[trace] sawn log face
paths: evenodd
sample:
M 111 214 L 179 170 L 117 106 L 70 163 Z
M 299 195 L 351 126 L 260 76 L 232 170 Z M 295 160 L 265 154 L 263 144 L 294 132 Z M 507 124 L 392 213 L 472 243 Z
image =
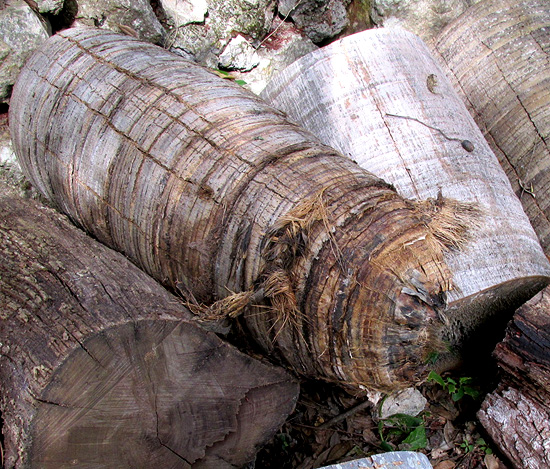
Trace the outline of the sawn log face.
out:
M 284 371 L 252 359 L 196 325 L 191 314 L 180 301 L 121 255 L 98 243 L 70 224 L 65 217 L 36 203 L 14 197 L 0 196 L 0 254 L 2 261 L 0 284 L 0 372 L 4 459 L 5 468 L 122 467 L 239 467 L 253 459 L 257 449 L 273 435 L 293 409 L 298 390 L 298 384 Z

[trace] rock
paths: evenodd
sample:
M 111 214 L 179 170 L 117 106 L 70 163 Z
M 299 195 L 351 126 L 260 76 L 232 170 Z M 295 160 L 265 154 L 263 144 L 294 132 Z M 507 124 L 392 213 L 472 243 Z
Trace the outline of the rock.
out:
M 14 1 L 0 11 L 0 103 L 9 103 L 9 94 L 21 67 L 33 51 L 50 36 L 49 24 L 43 20 L 23 1 Z
M 428 459 L 424 454 L 410 451 L 394 451 L 392 452 L 377 454 L 364 458 L 323 467 L 319 469 L 376 469 L 400 467 L 404 469 L 431 469 L 432 467 Z
M 250 43 L 242 36 L 238 35 L 229 42 L 219 58 L 219 66 L 225 69 L 245 71 L 249 71 L 258 65 L 260 61 L 260 57 Z
M 37 8 L 40 13 L 47 13 L 55 15 L 59 13 L 62 9 L 64 4 L 64 0 L 36 0 L 36 4 Z
M 22 196 L 28 198 L 28 197 L 37 198 L 38 194 L 26 179 L 17 160 L 12 144 L 9 131 L 7 113 L 0 113 L 0 182 L 4 182 L 6 187 L 0 183 L 0 195 L 4 195 L 5 191 L 7 187 L 11 192 Z
M 246 82 L 245 87 L 257 94 L 260 94 L 272 76 L 282 70 L 296 60 L 306 54 L 318 48 L 312 41 L 303 34 L 290 22 L 283 22 L 280 18 L 275 18 L 273 26 L 273 32 L 268 35 L 257 51 L 259 58 L 259 64 L 252 71 L 238 76 Z
M 175 27 L 179 27 L 194 23 L 203 23 L 208 10 L 208 5 L 206 0 L 160 0 L 160 3 L 168 19 Z
M 150 3 L 146 0 L 78 0 L 78 11 L 75 18 L 76 25 L 87 25 L 112 30 L 112 31 L 134 35 L 143 40 L 157 44 L 163 44 L 166 34 L 164 29 L 155 15 Z
M 278 8 L 280 14 L 291 18 L 299 29 L 303 31 L 314 43 L 322 42 L 335 36 L 342 32 L 348 24 L 347 7 L 352 0 L 280 0 Z
M 9 169 L 13 167 L 20 170 L 12 145 L 8 127 L 7 122 L 7 114 L 0 114 L 0 168 L 5 169 Z
M 261 93 L 273 75 L 279 72 L 296 60 L 310 52 L 318 48 L 310 39 L 306 37 L 291 23 L 282 22 L 280 19 L 276 19 L 274 33 L 266 39 L 262 46 L 258 49 L 257 53 L 260 58 L 260 62 L 256 68 L 249 72 L 240 76 L 246 83 L 245 87 L 257 94 Z
M 416 416 L 423 411 L 427 403 L 426 399 L 416 388 L 408 388 L 391 395 L 390 395 L 382 402 L 380 410 L 380 418 L 384 419 L 396 414 L 404 414 L 412 416 Z
M 172 29 L 170 33 L 169 44 L 171 50 L 177 53 L 190 54 L 200 63 L 215 69 L 218 65 L 218 57 L 235 34 L 240 34 L 246 37 L 256 47 L 269 31 L 273 20 L 275 7 L 275 0 L 207 0 L 208 14 L 202 24 L 194 23 Z
M 428 41 L 436 36 L 446 25 L 459 16 L 470 6 L 481 0 L 372 0 L 372 11 L 371 16 L 375 24 L 386 27 L 401 27 L 421 37 L 424 41 Z

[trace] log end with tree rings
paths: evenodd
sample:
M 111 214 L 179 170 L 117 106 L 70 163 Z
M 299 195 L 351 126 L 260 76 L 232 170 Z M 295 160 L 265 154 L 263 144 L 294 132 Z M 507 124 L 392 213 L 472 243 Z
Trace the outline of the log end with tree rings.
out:
M 0 281 L 0 366 L 3 466 L 11 468 L 108 467 L 126 468 L 147 467 L 179 468 L 186 467 L 241 467 L 253 460 L 258 449 L 274 435 L 294 408 L 299 389 L 297 381 L 281 368 L 251 358 L 197 325 L 192 314 L 178 299 L 121 255 L 105 247 L 70 224 L 66 217 L 35 202 L 18 197 L 0 195 L 0 255 L 2 262 Z
M 444 315 L 447 322 L 445 341 L 464 352 L 478 353 L 479 342 L 495 344 L 501 338 L 504 326 L 515 309 L 547 284 L 550 271 L 548 261 L 530 224 L 501 166 L 473 119 L 425 44 L 416 36 L 404 30 L 384 28 L 366 31 L 346 37 L 299 59 L 273 78 L 262 93 L 263 98 L 319 137 L 322 142 L 335 148 L 354 160 L 361 166 L 394 185 L 401 195 L 415 201 L 425 211 L 428 225 L 443 227 L 451 220 L 451 228 L 443 230 L 444 258 L 453 278 L 448 293 L 448 307 Z M 465 55 L 455 61 L 466 69 L 471 66 Z M 461 230 L 460 243 L 445 242 Z M 483 330 L 483 339 L 477 333 Z
M 500 161 L 536 232 L 547 255 L 550 255 L 550 198 L 548 194 L 550 175 L 548 136 L 550 132 L 550 94 L 547 89 L 550 75 L 550 9 L 547 0 L 484 0 L 473 5 L 439 34 L 432 46 L 435 56 L 440 59 L 443 67 Z
M 446 256 L 457 232 L 459 241 L 468 237 L 459 226 L 470 209 L 442 200 L 415 202 L 402 198 L 393 187 L 317 139 L 256 96 L 212 72 L 160 48 L 131 38 L 93 29 L 71 29 L 52 37 L 28 60 L 14 88 L 10 108 L 10 125 L 16 154 L 33 185 L 93 236 L 119 251 L 159 281 L 184 295 L 197 312 L 209 315 L 227 307 L 248 335 L 273 357 L 292 366 L 297 373 L 342 383 L 354 389 L 393 390 L 423 381 L 430 370 L 429 358 L 438 353 L 445 355 L 449 323 L 444 310 L 454 281 Z M 464 316 L 465 330 L 475 326 L 471 317 Z M 531 241 L 527 235 L 525 243 L 515 246 L 520 254 Z M 548 270 L 534 269 L 543 283 Z M 448 223 L 449 206 L 458 223 Z

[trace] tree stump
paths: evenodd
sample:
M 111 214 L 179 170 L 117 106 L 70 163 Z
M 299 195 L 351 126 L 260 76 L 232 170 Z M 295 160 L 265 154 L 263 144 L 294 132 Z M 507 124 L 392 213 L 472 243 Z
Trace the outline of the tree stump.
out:
M 547 0 L 485 0 L 474 5 L 442 31 L 433 44 L 433 49 L 501 163 L 533 226 L 547 255 L 550 255 L 550 152 L 547 139 L 550 132 L 550 95 L 547 90 L 550 77 L 550 8 Z
M 152 467 L 174 468 L 197 467 L 240 467 L 253 459 L 258 448 L 273 435 L 293 409 L 298 391 L 298 384 L 284 371 L 252 359 L 198 326 L 192 321 L 193 316 L 175 297 L 122 256 L 94 241 L 52 210 L 20 198 L 0 196 L 0 254 L 3 262 L 0 283 L 0 366 L 1 400 L 6 468 L 116 467 L 125 468 Z
M 445 253 L 445 260 L 451 271 L 454 287 L 448 294 L 448 319 L 460 333 L 447 337 L 453 345 L 478 356 L 480 344 L 492 333 L 495 343 L 502 338 L 504 326 L 514 310 L 544 286 L 548 275 L 548 262 L 513 190 L 497 160 L 477 126 L 427 47 L 417 36 L 401 29 L 376 29 L 346 37 L 299 59 L 273 78 L 261 96 L 318 136 L 326 144 L 334 147 L 376 175 L 393 184 L 402 196 L 416 200 L 436 200 L 442 197 L 477 205 L 483 214 L 479 221 L 464 221 L 472 230 L 469 240 Z M 476 333 L 484 322 L 483 334 Z
M 454 220 L 441 224 L 440 208 L 403 199 L 384 181 L 361 168 L 285 118 L 283 114 L 229 80 L 158 47 L 101 30 L 72 29 L 54 36 L 28 60 L 13 91 L 9 116 L 14 147 L 23 168 L 33 185 L 93 236 L 120 251 L 160 282 L 207 306 L 206 315 L 230 310 L 232 315 L 242 314 L 238 324 L 269 356 L 288 364 L 302 375 L 344 383 L 358 393 L 370 388 L 391 391 L 426 379 L 433 354 L 445 355 L 448 323 L 443 312 L 451 278 L 443 257 L 449 231 L 465 237 L 467 228 Z M 476 318 L 462 317 L 465 330 L 476 326 Z M 535 281 L 546 282 L 542 275 Z

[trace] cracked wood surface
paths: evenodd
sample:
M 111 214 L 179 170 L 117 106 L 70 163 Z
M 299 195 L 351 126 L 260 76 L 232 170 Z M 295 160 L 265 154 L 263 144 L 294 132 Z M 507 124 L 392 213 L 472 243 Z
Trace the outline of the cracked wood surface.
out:
M 455 332 L 449 336 L 450 343 L 477 354 L 478 341 L 487 341 L 487 332 L 498 331 L 495 343 L 514 309 L 543 287 L 548 280 L 549 266 L 536 236 L 505 174 L 476 124 L 427 47 L 419 38 L 404 30 L 390 28 L 366 31 L 344 38 L 299 59 L 272 79 L 261 96 L 319 137 L 326 144 L 336 148 L 365 168 L 395 186 L 400 195 L 415 200 L 443 197 L 476 204 L 483 212 L 481 219 L 470 227 L 470 239 L 458 249 L 450 249 L 444 256 L 451 273 L 455 288 L 448 293 L 448 317 Z M 463 53 L 467 46 L 455 46 L 451 59 L 461 66 L 470 67 Z M 482 337 L 476 333 L 486 320 Z
M 252 359 L 192 322 L 193 315 L 176 298 L 125 258 L 95 241 L 70 224 L 65 217 L 37 203 L 12 196 L 0 196 L 0 255 L 2 262 L 0 285 L 0 364 L 1 400 L 6 468 L 115 467 L 161 467 L 166 468 L 205 467 L 240 467 L 254 458 L 256 452 L 275 432 L 293 409 L 298 390 L 298 384 L 284 371 Z
M 550 289 L 546 288 L 517 311 L 507 331 L 506 337 L 496 348 L 495 355 L 500 366 L 505 372 L 496 390 L 487 396 L 478 415 L 482 424 L 503 452 L 518 469 L 536 469 L 550 466 L 550 384 Z
M 165 285 L 207 304 L 236 292 L 246 292 L 261 286 L 266 266 L 279 260 L 264 257 L 277 243 L 293 255 L 279 265 L 295 307 L 287 317 L 268 300 L 257 307 L 247 309 L 239 324 L 274 358 L 288 363 L 300 374 L 343 382 L 357 391 L 364 388 L 391 389 L 406 387 L 427 377 L 427 357 L 443 348 L 441 338 L 445 324 L 440 314 L 448 287 L 447 267 L 418 206 L 400 197 L 390 186 L 325 145 L 253 94 L 205 69 L 157 47 L 125 36 L 90 29 L 63 31 L 44 44 L 27 63 L 21 73 L 10 103 L 10 124 L 14 145 L 22 166 L 35 187 L 95 237 L 118 250 Z M 294 216 L 305 201 L 320 200 L 316 213 L 323 213 L 304 229 L 291 230 L 289 247 L 273 228 L 285 220 L 299 227 L 306 218 Z
M 534 228 L 547 255 L 550 254 L 550 151 L 548 145 L 548 138 L 550 134 L 550 95 L 548 91 L 550 80 L 550 8 L 547 0 L 487 0 L 474 5 L 441 32 L 432 47 L 502 165 Z

